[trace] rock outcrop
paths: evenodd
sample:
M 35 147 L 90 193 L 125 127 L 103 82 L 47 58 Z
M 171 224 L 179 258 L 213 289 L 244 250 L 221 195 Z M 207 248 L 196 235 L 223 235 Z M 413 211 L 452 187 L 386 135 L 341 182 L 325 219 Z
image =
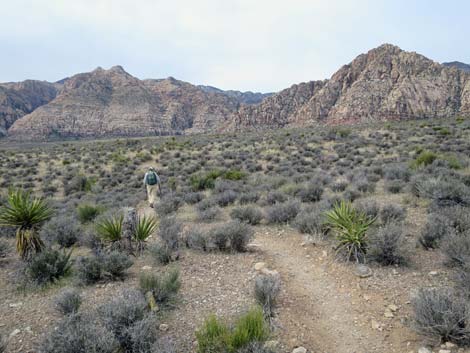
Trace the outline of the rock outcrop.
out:
M 55 137 L 60 138 L 77 137 L 134 136 L 180 134 L 187 130 L 193 132 L 204 132 L 216 129 L 238 109 L 239 102 L 222 94 L 205 92 L 193 85 L 171 78 L 160 80 L 140 80 L 130 75 L 120 65 L 107 70 L 98 68 L 91 72 L 76 75 L 64 81 L 62 89 L 55 99 L 48 104 L 40 107 L 33 112 L 16 121 L 8 132 L 12 137 L 41 139 Z
M 26 80 L 26 81 L 15 83 L 8 83 L 0 84 L 0 136 L 6 135 L 8 128 L 19 118 L 33 111 L 40 106 L 46 104 L 55 98 L 60 87 L 60 85 L 47 82 L 31 80 Z
M 258 129 L 321 124 L 349 124 L 359 122 L 419 118 L 450 117 L 458 114 L 470 116 L 470 74 L 456 65 L 442 65 L 414 52 L 407 52 L 388 43 L 359 56 L 349 64 L 342 67 L 328 80 L 307 82 L 294 85 L 278 93 L 265 95 L 232 91 L 224 91 L 211 87 L 194 85 L 171 78 L 156 80 L 140 80 L 130 75 L 118 66 L 105 70 L 99 68 L 91 72 L 79 74 L 53 84 L 32 82 L 21 89 L 11 84 L 0 85 L 0 131 L 8 128 L 8 133 L 11 137 L 41 139 L 47 138 L 160 135 L 241 130 L 247 128 Z
M 466 72 L 470 72 L 470 65 L 468 64 L 457 61 L 452 61 L 454 62 L 445 62 L 441 64 L 447 67 L 454 67 L 458 69 L 462 70 Z
M 293 125 L 302 126 L 320 123 L 335 124 L 346 124 L 365 121 L 392 120 L 416 118 L 448 117 L 457 114 L 470 114 L 470 75 L 458 69 L 443 66 L 416 53 L 404 51 L 393 45 L 386 44 L 359 56 L 349 64 L 344 66 L 327 81 L 304 84 L 303 89 L 296 85 L 264 100 L 261 104 L 250 108 L 242 107 L 238 113 L 234 127 L 238 129 L 246 127 L 280 126 Z M 299 91 L 303 92 L 299 97 Z

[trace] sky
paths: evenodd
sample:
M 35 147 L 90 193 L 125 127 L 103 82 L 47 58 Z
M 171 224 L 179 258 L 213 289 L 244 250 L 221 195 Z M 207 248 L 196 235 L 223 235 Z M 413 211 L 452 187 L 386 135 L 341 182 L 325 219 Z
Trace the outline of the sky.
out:
M 295 83 L 328 78 L 343 65 L 349 63 L 358 55 L 384 43 L 393 43 L 405 50 L 418 52 L 438 62 L 455 60 L 470 63 L 470 0 L 284 0 L 4 0 L 0 0 L 0 82 L 34 79 L 56 81 L 80 72 L 90 71 L 99 66 L 106 68 L 120 64 L 129 73 L 139 78 L 165 78 L 170 76 L 196 84 L 203 84 L 228 89 L 274 92 L 288 87 Z

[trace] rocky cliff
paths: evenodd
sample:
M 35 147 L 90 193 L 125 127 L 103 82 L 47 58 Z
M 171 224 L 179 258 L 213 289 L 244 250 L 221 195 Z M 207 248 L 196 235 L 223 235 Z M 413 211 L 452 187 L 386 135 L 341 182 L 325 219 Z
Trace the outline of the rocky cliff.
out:
M 457 114 L 470 114 L 470 75 L 456 68 L 443 66 L 416 53 L 404 51 L 393 45 L 386 44 L 357 57 L 349 64 L 344 66 L 325 82 L 311 82 L 307 84 L 295 85 L 290 88 L 264 100 L 261 104 L 253 107 L 242 107 L 237 114 L 235 128 L 271 126 L 304 125 L 321 123 L 336 124 L 345 124 L 366 121 L 419 118 L 448 117 Z
M 119 65 L 107 70 L 99 68 L 89 73 L 78 74 L 64 81 L 63 86 L 56 98 L 15 122 L 8 132 L 11 137 L 40 139 L 50 137 L 85 137 L 157 135 L 180 134 L 187 130 L 193 132 L 203 132 L 216 129 L 238 109 L 238 101 L 222 94 L 206 92 L 193 85 L 171 78 L 160 80 L 140 80 L 130 75 Z
M 171 78 L 156 80 L 140 80 L 130 75 L 118 66 L 105 70 L 99 68 L 91 72 L 76 75 L 54 84 L 32 82 L 30 87 L 19 88 L 13 84 L 0 85 L 0 127 L 4 130 L 13 124 L 8 131 L 9 136 L 21 138 L 132 136 L 177 134 L 199 132 L 241 130 L 247 128 L 272 128 L 318 124 L 349 124 L 357 122 L 419 118 L 448 117 L 458 114 L 470 116 L 470 74 L 455 65 L 442 65 L 414 52 L 406 52 L 393 45 L 385 44 L 359 56 L 350 63 L 342 67 L 328 80 L 307 82 L 294 85 L 278 93 L 265 95 L 227 91 L 205 86 L 197 86 Z
M 18 83 L 8 83 L 0 84 L 0 137 L 6 134 L 9 127 L 19 118 L 33 111 L 40 106 L 46 104 L 55 98 L 60 87 L 60 84 L 54 84 L 41 81 L 28 80 Z
M 443 65 L 447 67 L 454 67 L 467 72 L 470 72 L 470 65 L 468 64 L 457 61 L 452 61 L 454 62 L 445 62 L 441 65 Z

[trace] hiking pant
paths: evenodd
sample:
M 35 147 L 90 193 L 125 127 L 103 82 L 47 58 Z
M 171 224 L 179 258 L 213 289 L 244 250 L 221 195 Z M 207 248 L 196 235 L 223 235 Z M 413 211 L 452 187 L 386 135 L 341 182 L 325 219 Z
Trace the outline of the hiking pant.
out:
M 146 185 L 148 201 L 150 205 L 154 205 L 157 199 L 158 184 L 154 184 L 156 185 Z

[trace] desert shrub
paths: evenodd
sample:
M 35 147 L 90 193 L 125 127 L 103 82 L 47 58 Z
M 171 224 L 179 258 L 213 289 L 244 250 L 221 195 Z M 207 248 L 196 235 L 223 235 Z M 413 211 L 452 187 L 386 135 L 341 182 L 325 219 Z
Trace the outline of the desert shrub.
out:
M 447 265 L 452 266 L 462 267 L 470 263 L 470 231 L 465 233 L 454 233 L 448 236 L 443 240 L 441 248 L 446 258 L 445 261 Z
M 0 336 L 0 353 L 4 353 L 6 350 L 8 343 L 8 341 L 6 337 L 4 337 L 1 333 Z
M 418 154 L 418 155 L 412 163 L 411 166 L 414 168 L 425 167 L 431 164 L 438 158 L 437 154 L 431 151 L 422 151 L 422 152 Z
M 80 257 L 76 263 L 75 272 L 78 279 L 81 284 L 89 285 L 97 282 L 101 280 L 103 275 L 103 268 L 102 261 L 96 256 L 89 256 L 87 257 Z
M 198 344 L 197 353 L 225 353 L 246 352 L 245 349 L 252 347 L 257 343 L 263 343 L 269 336 L 269 329 L 264 319 L 262 310 L 256 307 L 240 317 L 235 323 L 231 329 L 213 315 L 204 321 L 203 327 L 196 331 L 196 336 Z
M 256 225 L 260 223 L 263 217 L 263 215 L 261 211 L 257 208 L 252 206 L 244 206 L 246 207 L 241 207 L 235 208 L 231 211 L 230 215 L 232 219 L 237 219 L 243 222 L 245 222 L 252 225 Z
M 218 207 L 212 207 L 203 210 L 197 209 L 197 220 L 201 222 L 210 222 L 218 218 L 221 214 L 221 209 Z
M 295 218 L 294 225 L 301 233 L 315 235 L 321 235 L 325 234 L 327 230 L 325 226 L 326 218 L 325 219 L 324 209 L 318 207 L 313 208 L 301 211 Z
M 357 190 L 352 188 L 351 189 L 347 189 L 344 193 L 343 191 L 342 197 L 344 200 L 352 202 L 356 200 L 361 197 L 361 193 Z
M 103 271 L 103 274 L 108 278 L 114 281 L 117 280 L 122 280 L 126 275 L 126 270 L 130 268 L 134 263 L 128 255 L 118 251 L 114 251 L 102 255 L 101 259 Z
M 455 206 L 470 206 L 470 188 L 458 180 L 453 179 L 433 178 L 429 178 L 419 184 L 419 190 L 418 195 L 421 197 L 425 197 L 431 199 L 433 208 L 439 208 Z
M 176 212 L 181 206 L 183 202 L 183 200 L 178 196 L 172 193 L 171 193 L 167 195 L 166 195 L 160 199 L 155 207 L 155 211 L 160 215 L 168 215 Z
M 378 229 L 374 235 L 370 237 L 368 253 L 368 257 L 372 260 L 386 266 L 393 265 L 400 265 L 406 263 L 406 259 L 404 245 L 405 247 L 403 234 L 404 230 L 402 225 L 397 223 L 388 223 Z
M 73 353 L 86 352 L 115 353 L 119 348 L 119 344 L 114 337 L 114 335 L 102 326 L 96 323 L 96 320 L 88 315 L 87 316 L 79 313 L 67 316 L 55 326 L 58 327 L 50 332 L 41 343 L 40 348 L 40 353 Z
M 226 190 L 221 193 L 215 197 L 216 202 L 219 206 L 224 207 L 225 207 L 235 202 L 236 198 L 237 198 L 237 194 L 235 191 L 231 190 Z
M 90 192 L 95 182 L 94 178 L 90 178 L 83 175 L 76 175 L 71 179 L 67 181 L 68 180 L 65 181 L 64 186 L 64 194 L 67 196 L 75 192 Z
M 396 194 L 401 192 L 403 187 L 403 183 L 399 181 L 393 180 L 395 181 L 390 181 L 385 184 L 385 189 L 389 192 L 393 194 Z
M 450 220 L 445 216 L 441 214 L 433 214 L 428 215 L 428 219 L 418 239 L 419 243 L 426 249 L 431 249 L 438 248 L 442 240 L 448 236 L 454 233 Z
M 287 197 L 284 193 L 277 191 L 270 191 L 266 196 L 266 200 L 267 204 L 273 205 L 277 203 L 282 203 L 286 201 L 287 201 Z
M 161 219 L 157 233 L 161 240 L 166 244 L 169 249 L 173 250 L 177 250 L 179 247 L 179 242 L 183 228 L 183 224 L 174 217 L 166 217 Z
M 94 205 L 86 204 L 82 204 L 77 207 L 77 214 L 78 220 L 82 223 L 87 223 L 93 221 L 97 216 L 103 212 L 103 211 L 102 207 Z
M 77 312 L 82 302 L 82 299 L 80 293 L 77 289 L 71 288 L 66 288 L 60 292 L 57 296 L 54 301 L 55 307 L 57 311 L 65 315 L 73 314 Z
M 40 233 L 41 237 L 45 239 L 50 239 L 58 243 L 61 247 L 68 248 L 72 246 L 79 240 L 81 229 L 78 223 L 74 217 L 55 217 L 45 224 L 42 229 Z
M 235 181 L 240 180 L 246 177 L 247 174 L 245 172 L 238 170 L 230 169 L 232 170 L 227 170 L 227 171 L 223 173 L 222 177 L 227 180 L 230 180 Z
M 201 191 L 206 189 L 210 189 L 214 188 L 215 184 L 215 180 L 222 175 L 222 171 L 216 170 L 214 170 L 204 174 L 195 174 L 191 175 L 190 180 L 190 184 L 194 191 Z
M 385 179 L 390 180 L 396 180 L 407 181 L 411 178 L 411 173 L 407 166 L 399 164 L 400 165 L 390 165 L 384 168 L 384 175 Z
M 225 251 L 227 250 L 241 252 L 246 251 L 246 247 L 249 242 L 252 238 L 254 234 L 253 229 L 248 225 L 237 220 L 235 220 L 214 228 L 211 231 L 211 237 L 216 247 L 220 250 Z
M 253 342 L 264 342 L 269 336 L 269 330 L 264 319 L 263 311 L 261 309 L 255 308 L 240 317 L 235 324 L 235 326 L 231 334 L 230 341 L 230 346 L 232 350 L 237 350 L 247 346 L 248 345 Z
M 158 321 L 156 317 L 152 315 L 147 315 L 141 320 L 137 321 L 125 330 L 124 336 L 126 337 L 126 352 L 131 353 L 161 353 L 165 352 L 171 353 L 171 351 L 161 350 L 157 350 L 159 345 L 158 338 Z
M 115 337 L 121 346 L 126 352 L 132 345 L 132 338 L 128 329 L 139 321 L 144 319 L 147 311 L 147 304 L 143 295 L 138 291 L 129 289 L 124 291 L 117 297 L 112 299 L 98 307 L 98 312 L 106 328 L 113 333 Z
M 402 207 L 398 205 L 392 204 L 387 205 L 383 206 L 379 213 L 381 222 L 385 224 L 389 222 L 397 222 L 404 221 L 406 217 L 406 210 Z
M 446 217 L 449 222 L 450 226 L 458 233 L 463 233 L 470 230 L 470 209 L 465 207 L 457 206 L 453 206 L 455 207 L 450 207 L 440 211 L 440 215 L 441 214 Z
M 258 275 L 255 280 L 255 286 L 254 293 L 256 302 L 261 306 L 266 317 L 270 317 L 274 316 L 274 310 L 276 306 L 276 302 L 280 291 L 280 277 L 275 275 Z
M 414 327 L 418 333 L 422 334 L 430 338 L 443 342 L 449 341 L 459 344 L 468 344 L 470 337 L 470 333 L 468 325 L 468 319 L 469 311 L 468 304 L 451 290 L 447 288 L 430 288 L 428 289 L 421 289 L 412 301 L 412 305 L 414 312 Z
M 275 223 L 279 224 L 283 223 L 287 223 L 293 220 L 297 215 L 300 211 L 300 203 L 294 200 L 292 201 L 288 201 L 284 203 L 279 203 L 272 206 L 267 209 L 266 214 L 267 219 L 268 223 Z
M 271 348 L 266 346 L 264 342 L 251 342 L 249 343 L 243 347 L 237 350 L 236 353 L 275 353 Z
M 455 285 L 456 289 L 460 292 L 459 293 L 463 295 L 467 300 L 470 299 L 470 264 L 466 262 L 463 266 L 456 268 L 456 270 L 453 278 Z
M 67 275 L 70 273 L 72 265 L 71 259 L 71 251 L 68 252 L 51 249 L 47 249 L 36 255 L 27 263 L 26 271 L 27 275 L 38 285 L 43 285 L 54 282 Z
M 200 202 L 204 197 L 203 193 L 199 192 L 189 192 L 185 194 L 184 194 L 183 198 L 184 202 L 191 205 Z
M 256 203 L 260 198 L 260 197 L 259 193 L 255 192 L 244 192 L 239 195 L 239 202 L 241 205 L 245 205 L 251 203 Z
M 167 244 L 161 243 L 157 243 L 149 247 L 149 250 L 150 254 L 155 261 L 160 264 L 165 265 L 170 263 L 173 259 L 173 251 Z
M 213 315 L 206 319 L 203 325 L 200 329 L 196 331 L 196 336 L 198 345 L 197 352 L 200 353 L 223 353 L 228 352 L 229 348 L 230 340 L 230 332 L 227 326 L 219 320 L 216 316 Z
M 198 229 L 194 228 L 192 228 L 186 233 L 185 238 L 185 243 L 187 247 L 191 249 L 195 249 L 204 251 L 208 250 L 208 241 L 207 237 L 204 232 Z
M 357 200 L 354 204 L 354 208 L 359 212 L 365 213 L 368 217 L 372 218 L 376 218 L 379 214 L 380 208 L 378 204 L 375 200 Z
M 350 184 L 346 181 L 344 180 L 341 180 L 334 182 L 330 187 L 333 192 L 341 192 L 345 191 L 347 187 Z
M 350 202 L 341 201 L 340 203 L 336 203 L 332 210 L 326 212 L 327 224 L 334 232 L 338 241 L 337 254 L 344 254 L 347 260 L 354 260 L 359 262 L 364 260 L 367 249 L 367 232 L 370 226 L 374 223 L 375 219 L 368 217 L 365 213 L 357 211 Z
M 312 183 L 307 186 L 307 187 L 300 190 L 298 194 L 298 195 L 302 202 L 317 202 L 321 199 L 323 192 L 323 187 L 317 184 Z
M 181 286 L 179 271 L 176 269 L 171 269 L 163 274 L 147 273 L 142 273 L 139 279 L 140 288 L 143 293 L 151 292 L 156 302 L 162 304 L 171 304 L 174 300 Z

